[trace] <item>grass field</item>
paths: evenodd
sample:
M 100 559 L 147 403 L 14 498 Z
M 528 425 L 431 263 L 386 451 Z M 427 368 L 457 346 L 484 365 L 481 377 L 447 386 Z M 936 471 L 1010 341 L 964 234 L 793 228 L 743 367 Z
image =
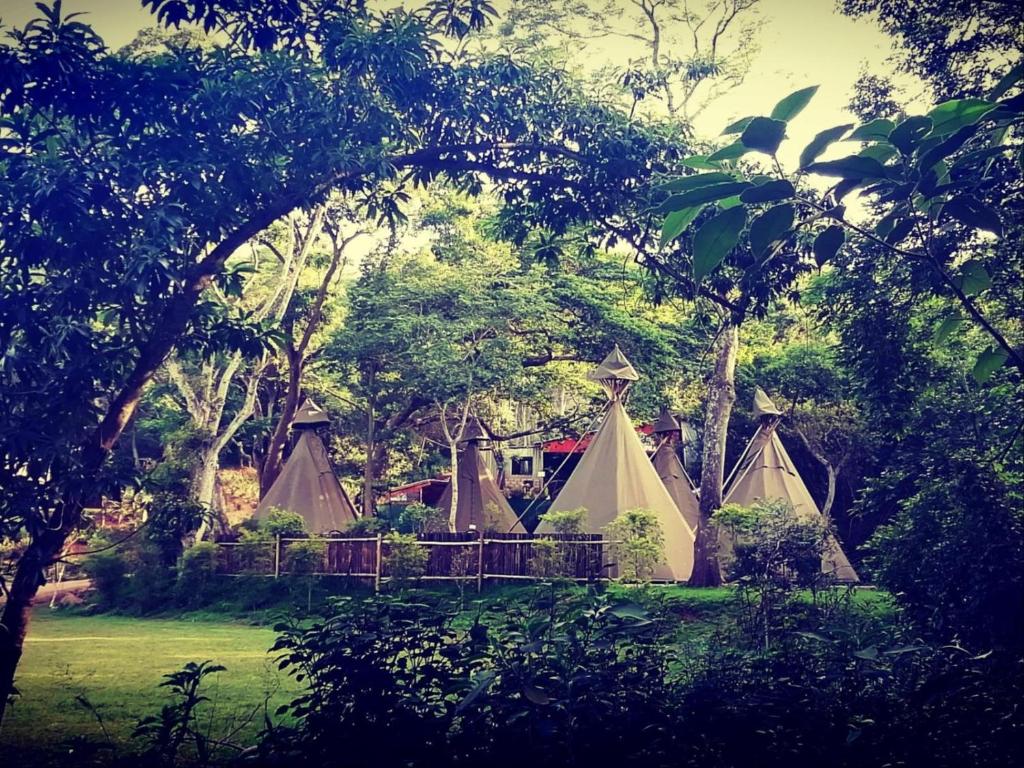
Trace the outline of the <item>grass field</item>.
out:
M 33 619 L 17 681 L 21 693 L 0 732 L 0 744 L 20 757 L 7 765 L 49 765 L 70 751 L 93 750 L 109 741 L 124 749 L 139 718 L 157 713 L 169 699 L 168 690 L 159 686 L 163 675 L 181 668 L 186 662 L 212 659 L 228 669 L 209 678 L 206 693 L 211 699 L 207 713 L 213 715 L 215 734 L 241 725 L 241 740 L 253 736 L 263 723 L 262 709 L 247 727 L 241 723 L 270 696 L 271 711 L 292 696 L 296 685 L 277 668 L 267 651 L 276 637 L 271 629 L 221 622 L 134 618 L 108 615 L 82 616 L 54 613 L 40 607 Z
M 2 764 L 29 768 L 65 764 L 72 752 L 75 764 L 103 764 L 112 744 L 120 755 L 142 747 L 130 737 L 139 718 L 156 714 L 170 699 L 167 689 L 159 687 L 164 675 L 177 670 L 190 661 L 211 660 L 228 668 L 208 679 L 205 693 L 212 699 L 206 710 L 212 736 L 217 737 L 238 728 L 231 741 L 250 744 L 263 722 L 262 704 L 269 700 L 269 712 L 293 697 L 298 685 L 278 669 L 269 650 L 276 636 L 266 623 L 288 611 L 291 603 L 279 602 L 253 609 L 242 584 L 236 584 L 230 599 L 215 608 L 171 618 L 137 618 L 113 614 L 85 615 L 36 609 L 16 683 L 22 692 L 0 731 L 0 754 L 13 755 L 13 761 Z M 669 600 L 679 621 L 680 640 L 698 650 L 735 611 L 734 592 L 731 588 L 704 589 L 670 586 L 651 588 Z M 530 599 L 531 587 L 495 585 L 478 597 L 474 590 L 466 593 L 466 614 L 456 622 L 470 624 L 476 611 L 498 612 Z M 883 592 L 858 590 L 853 599 L 863 609 L 882 617 L 889 612 L 889 600 Z M 623 599 L 632 599 L 630 589 L 612 585 L 607 589 Z M 252 620 L 262 621 L 264 626 L 253 626 Z M 256 717 L 244 724 L 256 709 Z

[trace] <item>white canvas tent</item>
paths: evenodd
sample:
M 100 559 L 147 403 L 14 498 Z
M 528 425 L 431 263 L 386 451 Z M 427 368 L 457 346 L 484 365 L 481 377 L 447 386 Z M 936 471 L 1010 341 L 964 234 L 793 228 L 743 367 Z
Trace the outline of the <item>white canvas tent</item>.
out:
M 693 564 L 694 532 L 684 518 L 654 468 L 623 406 L 622 397 L 632 382 L 640 378 L 617 346 L 590 376 L 601 384 L 609 398 L 604 418 L 576 468 L 550 507 L 551 511 L 586 508 L 584 532 L 605 534 L 605 527 L 623 511 L 641 508 L 652 510 L 660 522 L 665 544 L 665 561 L 655 570 L 654 578 L 661 580 L 685 580 L 689 578 Z M 543 521 L 537 531 L 543 533 L 552 531 Z
M 462 532 L 475 528 L 475 530 L 526 533 L 504 494 L 498 487 L 485 456 L 492 451 L 488 436 L 479 423 L 474 420 L 463 437 L 458 466 L 458 499 L 455 520 L 455 530 Z M 447 514 L 451 509 L 452 492 L 451 479 L 448 483 L 436 506 Z
M 762 390 L 758 389 L 755 394 L 755 414 L 762 422 L 745 450 L 726 484 L 724 502 L 749 506 L 758 500 L 779 499 L 790 503 L 799 517 L 820 516 L 821 512 L 796 469 L 779 436 L 777 428 L 781 418 L 781 413 Z M 823 558 L 821 571 L 832 575 L 840 582 L 858 582 L 859 578 L 837 541 L 832 537 L 829 550 Z M 727 550 L 731 544 L 724 540 Z
M 333 471 L 324 445 L 315 428 L 331 423 L 325 413 L 308 399 L 292 421 L 292 428 L 299 434 L 296 443 L 280 474 L 257 507 L 255 514 L 256 519 L 264 518 L 274 507 L 300 514 L 305 520 L 307 532 L 321 534 L 345 530 L 357 517 L 355 509 Z
M 694 490 L 694 486 L 683 465 L 678 453 L 678 444 L 681 433 L 681 426 L 678 421 L 672 414 L 665 411 L 654 425 L 654 434 L 658 442 L 656 450 L 651 460 L 657 473 L 691 529 L 696 532 L 699 521 L 699 502 Z

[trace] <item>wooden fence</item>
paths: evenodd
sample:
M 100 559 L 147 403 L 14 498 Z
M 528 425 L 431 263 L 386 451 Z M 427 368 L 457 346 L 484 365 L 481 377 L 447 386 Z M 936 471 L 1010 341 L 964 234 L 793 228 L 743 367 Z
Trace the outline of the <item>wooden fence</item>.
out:
M 417 538 L 416 545 L 427 549 L 427 559 L 420 580 L 474 580 L 479 590 L 486 579 L 513 580 L 545 579 L 555 575 L 583 582 L 609 579 L 612 565 L 606 561 L 606 545 L 614 543 L 597 534 L 558 534 L 534 536 L 527 533 L 425 533 Z M 293 558 L 289 557 L 289 549 L 298 546 L 319 549 L 319 566 L 313 569 L 313 575 L 349 577 L 372 581 L 376 589 L 383 581 L 391 578 L 391 546 L 385 536 L 341 536 L 328 538 L 276 538 L 268 540 L 218 543 L 218 572 L 229 575 L 257 575 L 277 577 L 288 574 Z

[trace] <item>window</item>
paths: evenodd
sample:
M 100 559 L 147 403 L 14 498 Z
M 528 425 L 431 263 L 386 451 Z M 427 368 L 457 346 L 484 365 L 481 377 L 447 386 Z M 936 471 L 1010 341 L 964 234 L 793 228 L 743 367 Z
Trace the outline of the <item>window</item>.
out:
M 533 476 L 533 456 L 513 456 L 511 459 L 511 475 L 524 475 Z

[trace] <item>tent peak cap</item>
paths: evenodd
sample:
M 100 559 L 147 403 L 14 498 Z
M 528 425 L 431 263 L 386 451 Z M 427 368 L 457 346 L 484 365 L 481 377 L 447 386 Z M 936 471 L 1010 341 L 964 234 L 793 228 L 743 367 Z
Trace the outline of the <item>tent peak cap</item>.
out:
M 312 399 L 307 397 L 302 405 L 297 412 L 293 420 L 291 425 L 293 429 L 312 428 L 319 426 L 330 425 L 330 420 L 325 411 L 318 406 Z
M 657 434 L 668 433 L 674 433 L 681 434 L 682 428 L 678 419 L 667 409 L 663 409 L 653 426 L 653 432 Z
M 768 416 L 781 416 L 782 412 L 773 402 L 762 388 L 756 386 L 755 391 L 753 405 L 753 412 L 755 417 L 760 418 Z
M 590 379 L 599 381 L 606 380 L 636 381 L 640 378 L 638 373 L 616 343 L 611 351 L 604 359 L 589 375 Z

